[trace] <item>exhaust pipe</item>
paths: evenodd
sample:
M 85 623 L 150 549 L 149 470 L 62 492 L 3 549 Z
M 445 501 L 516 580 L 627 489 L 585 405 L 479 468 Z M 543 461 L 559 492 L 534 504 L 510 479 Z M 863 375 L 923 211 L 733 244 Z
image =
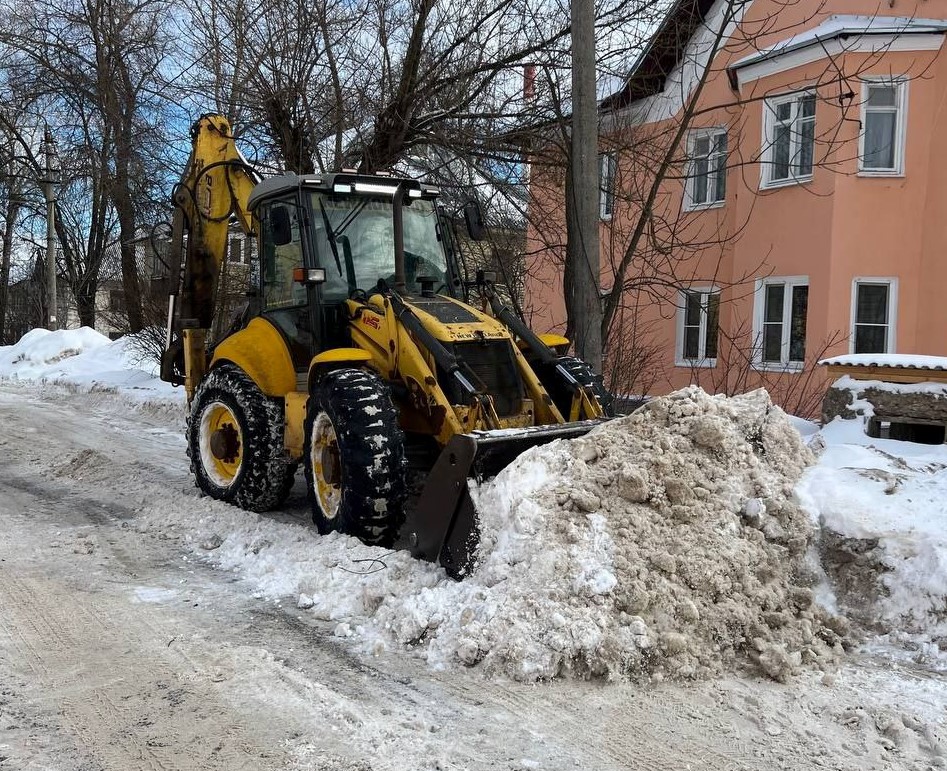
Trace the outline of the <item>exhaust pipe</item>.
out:
M 405 184 L 399 184 L 394 194 L 392 203 L 393 211 L 393 228 L 395 268 L 395 291 L 402 296 L 406 293 L 406 266 L 404 246 L 403 203 L 405 192 Z

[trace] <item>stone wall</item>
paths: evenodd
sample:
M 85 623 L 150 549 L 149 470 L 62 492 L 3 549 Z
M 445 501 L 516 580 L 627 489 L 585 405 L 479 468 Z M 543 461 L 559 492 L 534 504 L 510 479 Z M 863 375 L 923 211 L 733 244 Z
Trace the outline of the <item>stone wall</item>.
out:
M 947 384 L 924 384 L 936 386 L 943 385 L 941 390 L 922 391 L 912 384 L 896 391 L 897 384 L 887 384 L 884 389 L 870 386 L 871 381 L 865 381 L 866 388 L 859 388 L 856 381 L 845 378 L 846 384 L 842 387 L 838 387 L 838 381 L 829 388 L 822 403 L 822 420 L 826 423 L 838 416 L 848 419 L 863 415 L 864 411 L 857 408 L 853 410 L 848 407 L 856 400 L 863 400 L 871 404 L 874 416 L 883 420 L 902 418 L 921 421 L 947 424 Z

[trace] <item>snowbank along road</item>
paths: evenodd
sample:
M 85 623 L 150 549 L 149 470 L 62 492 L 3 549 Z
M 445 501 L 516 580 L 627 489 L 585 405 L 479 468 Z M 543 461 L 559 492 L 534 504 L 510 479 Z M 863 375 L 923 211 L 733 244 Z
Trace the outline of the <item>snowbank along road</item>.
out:
M 945 682 L 931 657 L 901 656 L 884 647 L 810 662 L 780 684 L 727 661 L 726 648 L 708 656 L 703 646 L 686 649 L 672 660 L 709 668 L 698 681 L 671 680 L 667 657 L 655 657 L 635 681 L 578 680 L 561 666 L 562 656 L 510 652 L 508 633 L 489 657 L 453 644 L 440 649 L 431 641 L 462 639 L 436 617 L 444 596 L 460 596 L 476 614 L 488 610 L 508 627 L 531 610 L 521 599 L 484 581 L 474 590 L 452 588 L 434 568 L 336 536 L 320 538 L 311 527 L 300 484 L 283 512 L 261 517 L 198 498 L 187 473 L 179 404 L 144 404 L 110 392 L 78 392 L 75 388 L 8 382 L 0 385 L 0 709 L 0 769 L 215 769 L 617 769 L 944 768 Z M 545 504 L 587 521 L 598 479 L 593 465 L 577 496 L 552 490 Z M 567 623 L 574 651 L 590 645 L 588 619 L 577 605 Z M 582 578 L 592 607 L 610 578 L 591 572 Z M 571 553 L 579 559 L 604 547 L 580 532 Z M 558 459 L 585 470 L 593 449 L 586 446 Z M 468 637 L 482 646 L 501 632 L 484 625 Z M 529 508 L 513 513 L 525 533 L 537 524 Z M 549 682 L 528 683 L 538 663 L 552 667 L 538 676 L 567 675 Z M 660 617 L 641 611 L 658 637 Z M 484 490 L 502 508 L 503 489 Z M 672 600 L 676 585 L 662 582 Z M 533 461 L 534 482 L 544 471 Z

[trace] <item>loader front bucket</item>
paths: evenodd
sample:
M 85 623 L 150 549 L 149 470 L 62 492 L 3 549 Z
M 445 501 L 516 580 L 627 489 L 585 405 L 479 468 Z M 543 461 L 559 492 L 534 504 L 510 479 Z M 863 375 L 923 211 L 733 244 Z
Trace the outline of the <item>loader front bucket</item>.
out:
M 479 481 L 493 477 L 527 449 L 559 439 L 569 439 L 581 436 L 605 421 L 600 419 L 521 429 L 506 429 L 495 431 L 479 431 L 457 435 L 446 445 L 431 470 L 414 511 L 409 514 L 403 533 L 407 535 L 412 555 L 417 558 L 440 563 L 452 578 L 461 579 L 470 572 L 479 538 L 479 527 L 475 509 L 468 488 L 468 479 Z

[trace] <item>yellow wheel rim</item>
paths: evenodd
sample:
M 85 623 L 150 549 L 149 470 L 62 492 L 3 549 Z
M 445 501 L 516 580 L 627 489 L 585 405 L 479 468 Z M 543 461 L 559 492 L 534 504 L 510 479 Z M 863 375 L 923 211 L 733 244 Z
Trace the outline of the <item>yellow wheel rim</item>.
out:
M 310 446 L 310 461 L 313 474 L 313 491 L 319 506 L 326 519 L 334 519 L 337 515 L 342 495 L 341 476 L 341 462 L 336 431 L 329 416 L 323 412 L 318 415 L 314 421 Z
M 204 468 L 214 483 L 222 487 L 228 487 L 233 484 L 240 470 L 242 462 L 243 444 L 242 431 L 238 420 L 230 408 L 221 402 L 212 402 L 201 415 L 200 442 L 200 453 Z

